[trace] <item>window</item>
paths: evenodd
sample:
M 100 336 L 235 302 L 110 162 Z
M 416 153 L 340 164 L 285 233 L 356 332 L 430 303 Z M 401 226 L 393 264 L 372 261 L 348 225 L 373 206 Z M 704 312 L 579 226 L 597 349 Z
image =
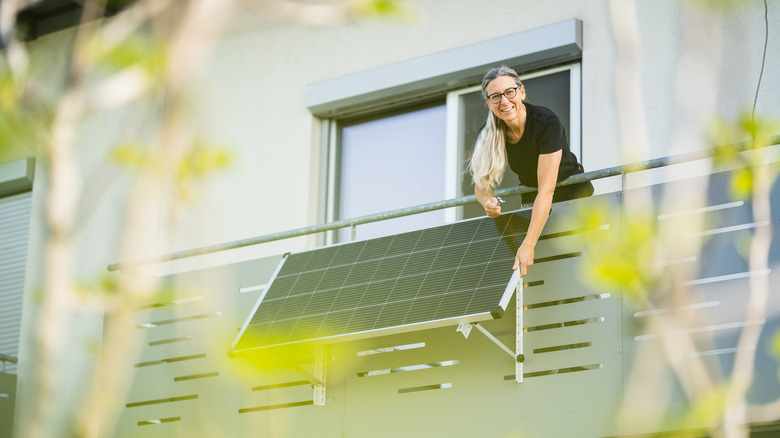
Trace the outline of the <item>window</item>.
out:
M 447 196 L 445 184 L 447 166 L 444 159 L 446 152 L 446 105 L 436 105 L 428 107 L 344 125 L 340 130 L 337 192 L 332 195 L 338 198 L 338 219 L 351 218 L 442 200 Z M 410 229 L 433 226 L 443 223 L 445 219 L 443 210 L 393 219 L 379 223 L 363 224 L 356 229 L 356 237 L 360 239 L 399 233 Z M 339 232 L 339 241 L 350 240 L 350 229 Z
M 465 172 L 467 160 L 477 135 L 486 120 L 487 110 L 478 88 L 482 75 L 491 67 L 506 64 L 518 71 L 525 84 L 529 102 L 548 107 L 558 114 L 566 128 L 572 150 L 581 159 L 580 134 L 580 90 L 581 22 L 573 19 L 562 22 L 314 84 L 307 86 L 307 107 L 323 121 L 323 155 L 328 161 L 323 166 L 321 221 L 329 221 L 350 218 L 473 194 L 470 178 Z M 460 209 L 451 209 L 387 221 L 374 225 L 359 225 L 353 237 L 347 229 L 334 237 L 338 240 L 362 239 L 401 232 L 483 214 L 479 206 L 473 205 Z M 504 180 L 504 187 L 517 186 L 518 180 L 511 172 Z

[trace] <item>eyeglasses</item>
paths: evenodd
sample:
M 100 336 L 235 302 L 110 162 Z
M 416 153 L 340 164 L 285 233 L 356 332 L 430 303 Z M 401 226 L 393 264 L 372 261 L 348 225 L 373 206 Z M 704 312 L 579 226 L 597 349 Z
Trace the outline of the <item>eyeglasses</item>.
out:
M 511 99 L 516 96 L 520 87 L 513 87 L 509 88 L 502 93 L 494 93 L 488 96 L 487 97 L 488 101 L 494 104 L 500 103 L 502 96 L 506 96 L 507 99 Z

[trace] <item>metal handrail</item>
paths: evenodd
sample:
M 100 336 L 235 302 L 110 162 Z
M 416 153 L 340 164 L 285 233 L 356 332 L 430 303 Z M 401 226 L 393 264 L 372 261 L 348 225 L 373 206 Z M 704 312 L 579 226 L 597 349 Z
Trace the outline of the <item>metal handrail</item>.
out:
M 18 359 L 14 357 L 1 353 L 0 354 L 0 362 L 6 362 L 16 364 L 18 363 Z
M 350 227 L 394 218 L 465 205 L 476 201 L 476 195 L 466 196 L 352 218 L 244 239 L 165 254 L 160 256 L 141 259 L 135 261 L 115 263 L 108 266 L 108 271 L 114 271 L 202 255 L 264 243 Z M 574 175 L 558 183 L 557 186 L 563 186 L 645 170 L 709 158 L 715 156 L 716 148 L 709 149 L 631 163 Z M 494 191 L 495 196 L 506 196 L 532 192 L 537 188 L 522 186 L 512 187 Z M 739 152 L 755 147 L 756 141 L 748 141 L 724 146 Z M 760 143 L 762 147 L 780 144 L 780 135 L 765 139 Z

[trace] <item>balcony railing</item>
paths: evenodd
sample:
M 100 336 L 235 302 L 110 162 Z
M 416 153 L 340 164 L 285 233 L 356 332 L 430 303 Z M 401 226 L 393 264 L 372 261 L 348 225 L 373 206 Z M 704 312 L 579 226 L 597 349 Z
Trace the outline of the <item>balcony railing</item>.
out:
M 477 201 L 474 194 L 460 197 L 353 218 L 339 220 L 327 223 L 213 245 L 207 246 L 131 261 L 115 263 L 108 266 L 108 271 L 113 271 L 165 262 L 234 249 L 275 241 L 336 230 L 348 227 L 354 229 L 359 225 L 465 205 Z M 559 183 L 558 186 L 563 186 L 679 164 L 715 157 L 716 148 L 703 150 L 631 163 L 574 175 Z M 760 142 L 749 141 L 722 146 L 740 152 L 754 148 L 759 144 L 763 147 L 780 144 L 780 135 L 764 139 Z M 494 191 L 496 196 L 516 195 L 533 191 L 537 189 L 523 185 Z
M 6 365 L 9 363 L 13 364 L 17 364 L 19 360 L 15 357 L 1 353 L 0 354 L 0 361 L 2 364 L 1 368 L 0 366 L 0 371 L 5 371 L 6 369 Z

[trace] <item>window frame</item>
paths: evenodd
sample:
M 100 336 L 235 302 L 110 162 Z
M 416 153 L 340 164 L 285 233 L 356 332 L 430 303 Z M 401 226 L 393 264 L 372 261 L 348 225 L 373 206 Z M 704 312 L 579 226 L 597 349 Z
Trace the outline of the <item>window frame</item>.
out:
M 326 222 L 331 222 L 339 220 L 339 207 L 341 200 L 340 195 L 341 161 L 342 128 L 361 123 L 415 111 L 440 105 L 444 105 L 447 112 L 447 105 L 446 96 L 440 96 L 416 102 L 408 106 L 400 107 L 392 107 L 385 112 L 375 111 L 365 114 L 358 114 L 340 119 L 328 119 L 323 121 L 322 126 L 323 131 L 328 131 L 320 137 L 327 140 L 327 144 L 322 145 L 322 156 L 327 158 L 327 163 L 320 168 L 326 169 L 325 176 L 325 183 L 319 186 L 327 188 L 324 194 L 320 189 L 320 195 L 325 196 L 324 208 L 320 217 L 324 217 Z M 338 241 L 338 230 L 327 233 L 324 244 L 332 244 Z M 451 166 L 457 166 L 457 163 L 446 162 L 445 167 L 445 181 L 455 170 Z M 446 186 L 445 198 L 455 197 Z M 449 145 L 445 139 L 445 155 L 450 156 Z M 445 222 L 451 222 L 450 212 L 446 210 L 445 217 Z M 446 131 L 447 127 L 445 121 L 445 138 L 448 134 Z M 318 242 L 320 246 L 324 242 Z

